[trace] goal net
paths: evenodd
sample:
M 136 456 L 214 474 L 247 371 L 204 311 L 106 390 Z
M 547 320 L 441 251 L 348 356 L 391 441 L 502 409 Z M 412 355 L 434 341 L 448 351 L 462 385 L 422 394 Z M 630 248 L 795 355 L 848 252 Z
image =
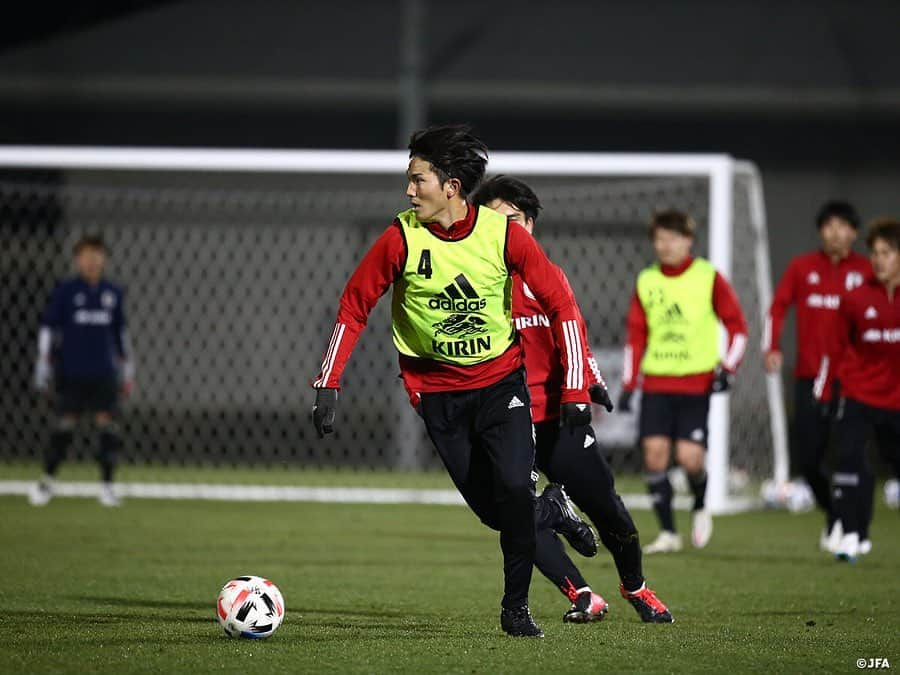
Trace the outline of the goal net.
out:
M 0 147 L 0 351 L 1 459 L 39 458 L 52 417 L 50 407 L 37 403 L 30 386 L 39 316 L 55 281 L 71 273 L 71 247 L 83 233 L 101 233 L 111 250 L 107 276 L 125 286 L 129 330 L 137 365 L 137 387 L 121 421 L 128 460 L 139 462 L 222 464 L 293 464 L 305 466 L 427 470 L 440 464 L 403 391 L 389 329 L 389 301 L 378 304 L 345 372 L 336 435 L 319 442 L 308 418 L 313 395 L 308 386 L 321 362 L 344 283 L 371 243 L 406 205 L 403 174 L 407 159 L 403 152 L 243 151 Z M 699 224 L 695 253 L 706 256 L 732 281 L 750 323 L 751 341 L 733 393 L 715 396 L 710 416 L 709 503 L 717 512 L 733 508 L 762 478 L 786 478 L 783 411 L 778 380 L 765 377 L 758 342 L 771 288 L 761 184 L 753 165 L 723 156 L 675 156 L 499 153 L 491 156 L 489 172 L 521 176 L 534 187 L 545 207 L 536 229 L 537 240 L 568 275 L 589 326 L 589 340 L 616 400 L 621 372 L 625 317 L 637 273 L 653 259 L 646 225 L 653 208 L 674 207 L 688 211 Z M 596 429 L 616 471 L 638 472 L 641 466 L 634 415 L 598 415 Z M 90 457 L 94 448 L 82 437 L 74 453 Z

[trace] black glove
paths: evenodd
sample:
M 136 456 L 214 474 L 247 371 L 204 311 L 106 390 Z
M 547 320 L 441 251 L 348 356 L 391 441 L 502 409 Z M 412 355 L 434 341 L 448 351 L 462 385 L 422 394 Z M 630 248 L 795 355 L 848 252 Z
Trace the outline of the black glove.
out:
M 714 379 L 712 385 L 712 393 L 719 393 L 727 391 L 733 386 L 734 379 L 734 375 L 718 365 L 714 374 Z
M 610 398 L 609 393 L 606 387 L 600 384 L 594 384 L 590 386 L 589 391 L 591 401 L 605 408 L 607 412 L 611 412 L 615 409 Z
M 573 427 L 590 424 L 591 420 L 591 408 L 589 403 L 584 403 L 570 402 L 568 403 L 563 403 L 561 407 L 561 424 L 564 426 Z
M 619 398 L 618 405 L 618 409 L 620 413 L 628 413 L 632 412 L 631 404 L 631 400 L 633 395 L 633 391 L 626 390 L 622 390 Z
M 336 405 L 338 397 L 338 390 L 333 388 L 320 388 L 316 390 L 316 400 L 312 410 L 312 420 L 320 439 L 325 437 L 325 435 L 334 432 L 334 423 L 336 411 Z

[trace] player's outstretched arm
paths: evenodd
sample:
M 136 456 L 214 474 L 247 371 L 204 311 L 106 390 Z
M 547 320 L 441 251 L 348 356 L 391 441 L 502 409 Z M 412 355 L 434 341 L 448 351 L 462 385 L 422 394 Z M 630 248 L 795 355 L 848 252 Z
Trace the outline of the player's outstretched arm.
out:
M 586 355 L 584 323 L 571 292 L 559 283 L 558 269 L 549 259 L 534 239 L 524 228 L 510 226 L 507 230 L 507 264 L 510 270 L 520 274 L 546 312 L 551 322 L 551 330 L 559 352 L 564 375 L 563 380 L 561 418 L 564 424 L 576 425 L 590 423 L 590 410 L 589 379 L 585 372 Z
M 715 372 L 712 387 L 714 393 L 725 392 L 733 386 L 736 372 L 744 356 L 748 339 L 748 325 L 736 293 L 731 285 L 722 275 L 717 272 L 714 282 L 713 291 L 713 304 L 714 310 L 726 329 L 728 337 L 728 347 L 725 354 Z
M 647 344 L 648 334 L 648 326 L 645 312 L 635 289 L 631 299 L 626 320 L 626 344 L 623 351 L 623 375 L 622 388 L 617 407 L 620 412 L 628 413 L 632 411 L 631 404 L 633 393 L 637 386 L 640 365 Z
M 775 291 L 772 303 L 766 316 L 763 331 L 761 348 L 764 355 L 764 364 L 767 371 L 771 373 L 780 371 L 783 363 L 783 357 L 780 347 L 780 340 L 785 318 L 788 310 L 795 300 L 795 263 L 791 262 L 778 284 Z
M 116 350 L 119 361 L 121 386 L 122 394 L 127 397 L 133 392 L 136 372 L 134 357 L 127 329 L 124 307 L 124 293 L 121 291 L 114 315 L 114 322 L 113 326 Z
M 38 337 L 38 349 L 34 372 L 34 385 L 36 390 L 41 393 L 45 393 L 49 392 L 53 376 L 53 371 L 51 359 L 52 335 L 52 330 L 47 326 L 41 326 Z
M 369 314 L 382 296 L 402 271 L 406 256 L 406 251 L 401 232 L 396 224 L 391 224 L 371 247 L 349 279 L 340 299 L 337 318 L 318 374 L 311 384 L 317 390 L 315 403 L 312 410 L 312 421 L 320 438 L 334 431 L 340 378 L 358 339 L 366 325 Z
M 610 397 L 606 383 L 600 372 L 598 364 L 591 351 L 587 333 L 587 326 L 570 283 L 565 273 L 560 266 L 554 265 L 557 271 L 560 285 L 566 290 L 575 306 L 579 318 L 579 322 L 582 332 L 581 337 L 585 356 L 584 369 L 589 387 L 589 395 L 592 402 L 605 408 L 608 412 L 612 412 L 614 407 Z
M 62 325 L 62 295 L 61 286 L 57 285 L 51 294 L 48 303 L 42 316 L 38 337 L 38 345 L 34 374 L 34 385 L 37 391 L 44 394 L 49 393 L 53 377 L 52 351 L 54 331 Z

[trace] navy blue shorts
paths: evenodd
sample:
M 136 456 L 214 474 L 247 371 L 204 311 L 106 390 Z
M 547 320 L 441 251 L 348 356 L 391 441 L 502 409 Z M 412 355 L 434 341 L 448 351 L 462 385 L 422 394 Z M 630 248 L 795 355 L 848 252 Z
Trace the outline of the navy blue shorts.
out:
M 642 397 L 639 426 L 641 439 L 651 436 L 665 436 L 675 440 L 685 440 L 697 443 L 706 447 L 708 432 L 708 414 L 711 394 L 644 393 Z
M 59 416 L 79 415 L 90 412 L 106 412 L 114 415 L 118 413 L 119 405 L 119 383 L 117 377 L 96 379 L 62 378 L 56 382 L 56 411 Z

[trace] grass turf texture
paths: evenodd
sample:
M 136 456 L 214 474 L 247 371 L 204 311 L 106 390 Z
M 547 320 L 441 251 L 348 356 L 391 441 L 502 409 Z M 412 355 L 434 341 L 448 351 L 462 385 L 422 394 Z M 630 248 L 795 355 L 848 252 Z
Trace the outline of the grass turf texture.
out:
M 900 598 L 895 581 L 900 551 L 900 518 L 879 505 L 871 554 L 854 566 L 836 564 L 815 549 L 820 521 L 816 514 L 755 513 L 718 519 L 711 545 L 704 551 L 644 559 L 649 581 L 677 617 L 675 625 L 645 625 L 617 594 L 614 567 L 605 551 L 593 560 L 576 559 L 595 589 L 610 601 L 611 613 L 602 623 L 584 626 L 562 625 L 561 617 L 569 603 L 536 572 L 532 588 L 531 609 L 548 636 L 543 641 L 507 639 L 499 630 L 500 560 L 496 537 L 462 507 L 231 503 L 130 500 L 120 509 L 104 509 L 89 499 L 59 499 L 38 510 L 19 497 L 0 497 L 0 564 L 6 575 L 0 637 L 5 672 L 518 672 L 563 672 L 576 669 L 597 672 L 845 672 L 855 670 L 857 658 L 887 657 L 895 669 L 900 661 Z M 286 597 L 286 623 L 267 641 L 239 641 L 226 638 L 214 618 L 214 599 L 226 579 L 246 572 L 273 578 Z M 635 513 L 647 541 L 656 531 L 649 512 Z M 687 528 L 687 514 L 678 513 L 679 524 Z

